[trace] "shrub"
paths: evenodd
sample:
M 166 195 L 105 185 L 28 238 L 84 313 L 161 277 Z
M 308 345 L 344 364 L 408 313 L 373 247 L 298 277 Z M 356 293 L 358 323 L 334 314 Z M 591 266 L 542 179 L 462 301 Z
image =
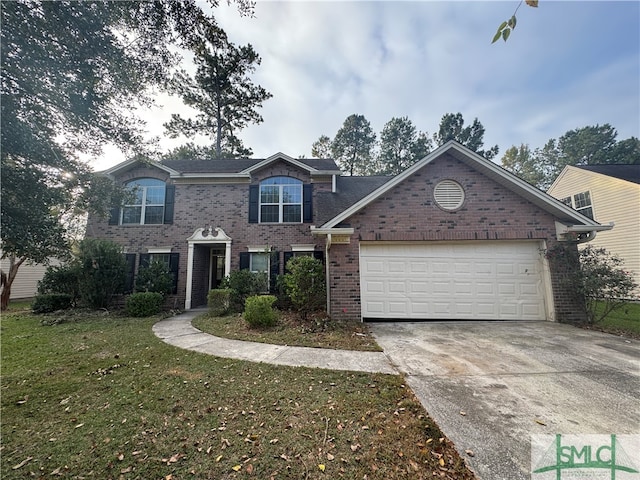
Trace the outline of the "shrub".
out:
M 159 293 L 164 296 L 172 292 L 173 288 L 173 275 L 169 269 L 168 265 L 164 262 L 158 260 L 154 260 L 147 266 L 141 266 L 138 273 L 135 284 L 135 292 L 154 292 Z
M 589 323 L 598 323 L 607 317 L 611 312 L 624 306 L 628 300 L 632 299 L 633 291 L 637 286 L 630 272 L 626 271 L 622 268 L 623 263 L 620 258 L 603 248 L 599 248 L 589 245 L 580 249 L 577 255 L 573 254 L 569 251 L 570 245 L 559 244 L 546 252 L 546 257 L 563 264 L 567 272 L 563 279 L 566 285 L 570 286 L 575 295 L 583 306 Z M 600 301 L 601 306 L 597 307 Z
M 229 276 L 225 277 L 222 281 L 220 287 L 224 289 L 232 289 L 233 293 L 231 297 L 231 307 L 236 311 L 241 312 L 244 307 L 246 299 L 250 296 L 259 294 L 264 292 L 264 287 L 266 278 L 265 274 L 255 273 L 248 270 L 239 270 L 231 272 Z
M 64 293 L 49 293 L 45 294 L 40 294 L 36 296 L 32 305 L 32 311 L 37 314 L 54 312 L 59 310 L 63 310 L 71 308 L 73 303 L 73 299 L 71 295 Z
M 154 315 L 158 313 L 162 310 L 163 300 L 162 294 L 155 292 L 140 292 L 129 295 L 126 300 L 125 309 L 127 315 L 134 317 L 146 317 Z
M 231 303 L 231 299 L 234 293 L 232 289 L 227 288 L 225 289 L 213 289 L 209 291 L 207 299 L 210 314 L 216 316 L 220 316 L 224 315 L 230 311 Z
M 310 256 L 298 256 L 289 260 L 286 265 L 288 272 L 284 277 L 285 292 L 290 299 L 294 307 L 300 314 L 302 319 L 306 319 L 308 313 L 318 310 L 324 307 L 326 302 L 326 291 L 324 271 L 322 262 Z
M 273 305 L 276 300 L 276 297 L 272 295 L 255 295 L 247 298 L 245 308 L 244 317 L 251 328 L 269 327 L 275 325 L 277 318 Z
M 43 277 L 38 283 L 38 294 L 66 294 L 70 296 L 72 305 L 75 304 L 79 297 L 79 265 L 76 263 L 69 263 L 65 265 L 55 266 L 48 266 Z
M 126 281 L 127 264 L 120 245 L 108 240 L 86 239 L 80 243 L 78 259 L 79 267 L 79 290 L 81 300 L 93 309 L 108 308 L 114 295 L 123 293 Z

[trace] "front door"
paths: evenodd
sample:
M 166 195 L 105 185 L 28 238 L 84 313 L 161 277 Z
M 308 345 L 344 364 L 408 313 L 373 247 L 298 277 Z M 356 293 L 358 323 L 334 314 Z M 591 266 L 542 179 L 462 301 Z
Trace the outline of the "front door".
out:
M 225 252 L 224 248 L 212 247 L 211 250 L 210 270 L 209 279 L 210 277 L 209 285 L 209 289 L 214 289 L 219 288 L 220 283 L 224 277 L 225 271 Z

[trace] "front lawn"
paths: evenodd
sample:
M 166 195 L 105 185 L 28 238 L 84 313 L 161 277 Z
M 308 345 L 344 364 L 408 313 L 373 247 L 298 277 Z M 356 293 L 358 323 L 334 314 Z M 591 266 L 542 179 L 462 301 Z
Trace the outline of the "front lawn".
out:
M 382 351 L 368 331 L 367 325 L 360 322 L 341 322 L 333 320 L 324 321 L 324 316 L 311 317 L 304 322 L 300 321 L 297 314 L 289 312 L 279 312 L 278 323 L 275 327 L 255 329 L 250 328 L 239 314 L 221 317 L 217 317 L 207 314 L 198 317 L 191 323 L 197 328 L 207 333 L 225 338 L 282 345 L 340 349 L 366 351 Z
M 165 345 L 150 331 L 155 319 L 136 319 L 113 316 L 87 316 L 73 322 L 41 327 L 39 317 L 20 312 L 4 314 L 1 321 L 1 357 L 2 478 L 189 479 L 302 479 L 366 479 L 474 478 L 399 376 L 276 366 L 218 358 Z
M 609 333 L 640 338 L 640 303 L 633 303 L 629 302 L 619 309 L 613 311 L 603 320 L 595 325 L 595 328 Z M 604 308 L 600 303 L 598 309 Z

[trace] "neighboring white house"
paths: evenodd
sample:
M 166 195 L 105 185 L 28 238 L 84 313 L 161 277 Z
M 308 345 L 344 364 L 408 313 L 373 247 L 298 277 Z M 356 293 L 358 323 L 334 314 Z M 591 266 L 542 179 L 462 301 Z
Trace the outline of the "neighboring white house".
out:
M 636 283 L 640 284 L 640 165 L 614 165 L 566 166 L 548 190 L 549 194 L 598 222 L 603 223 L 614 222 L 615 226 L 612 230 L 598 233 L 595 239 L 589 243 L 596 247 L 602 247 L 624 260 L 624 268 L 633 273 Z M 640 296 L 640 287 L 635 292 Z
M 46 265 L 38 264 L 29 265 L 26 262 L 19 267 L 18 272 L 11 286 L 10 300 L 26 299 L 34 297 L 36 294 L 38 281 L 42 279 L 47 267 Z M 3 272 L 8 272 L 9 268 L 9 259 L 1 259 L 0 266 Z M 59 261 L 52 260 L 50 265 L 58 265 Z

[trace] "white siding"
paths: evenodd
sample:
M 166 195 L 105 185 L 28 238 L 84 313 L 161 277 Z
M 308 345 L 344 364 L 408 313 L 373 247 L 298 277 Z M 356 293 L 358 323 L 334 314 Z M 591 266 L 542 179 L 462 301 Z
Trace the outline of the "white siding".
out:
M 595 220 L 602 224 L 615 223 L 613 230 L 605 232 L 599 232 L 594 240 L 588 243 L 594 246 L 605 248 L 610 252 L 619 256 L 624 262 L 625 269 L 630 270 L 634 275 L 636 283 L 640 284 L 640 185 L 593 172 L 573 167 L 567 167 L 549 190 L 549 194 L 559 199 L 585 191 L 590 191 Z M 635 292 L 640 296 L 640 288 Z
M 11 292 L 10 299 L 12 300 L 30 298 L 35 296 L 37 289 L 37 284 L 39 280 L 41 280 L 46 270 L 47 266 L 40 264 L 29 265 L 26 262 L 19 267 L 18 272 L 11 287 Z M 4 272 L 8 272 L 9 266 L 9 259 L 2 259 L 0 262 L 1 267 Z M 52 260 L 51 265 L 58 265 L 60 262 Z

